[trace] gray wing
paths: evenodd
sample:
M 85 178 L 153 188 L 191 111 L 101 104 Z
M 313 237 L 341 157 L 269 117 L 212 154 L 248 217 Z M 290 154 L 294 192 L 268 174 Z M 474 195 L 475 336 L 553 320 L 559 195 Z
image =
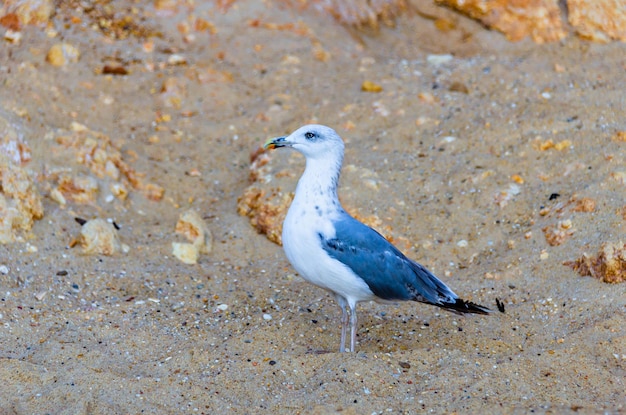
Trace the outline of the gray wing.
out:
M 331 256 L 349 267 L 366 282 L 374 294 L 382 299 L 389 300 L 411 300 L 422 301 L 437 304 L 443 300 L 447 302 L 454 301 L 458 296 L 423 266 L 409 259 L 377 232 L 353 218 L 346 213 L 337 221 L 333 223 L 336 230 L 335 239 L 322 239 L 322 245 L 325 251 Z
M 462 300 L 448 287 L 434 275 L 424 267 L 408 258 L 376 231 L 344 213 L 341 218 L 333 223 L 337 233 L 333 239 L 327 239 L 320 235 L 323 249 L 333 258 L 348 266 L 351 270 L 365 281 L 376 296 L 385 300 L 412 300 L 428 303 L 463 313 L 489 313 L 488 309 Z

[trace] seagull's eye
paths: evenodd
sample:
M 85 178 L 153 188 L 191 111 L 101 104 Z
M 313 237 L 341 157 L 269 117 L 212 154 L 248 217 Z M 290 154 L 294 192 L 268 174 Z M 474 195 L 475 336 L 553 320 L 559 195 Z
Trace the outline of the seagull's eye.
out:
M 316 137 L 315 133 L 311 132 L 306 132 L 304 135 L 307 140 L 311 140 L 315 138 Z

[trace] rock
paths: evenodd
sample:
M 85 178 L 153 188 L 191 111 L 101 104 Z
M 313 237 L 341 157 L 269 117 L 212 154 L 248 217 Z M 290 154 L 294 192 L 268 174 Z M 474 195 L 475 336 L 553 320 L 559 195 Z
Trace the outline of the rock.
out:
M 82 226 L 81 233 L 78 240 L 83 249 L 83 253 L 88 255 L 99 254 L 110 256 L 121 252 L 126 253 L 130 250 L 128 246 L 120 242 L 117 231 L 112 224 L 103 219 L 98 218 L 88 221 Z
M 569 266 L 579 273 L 582 276 L 591 276 L 600 280 L 606 283 L 620 283 L 626 281 L 626 244 L 622 241 L 610 242 L 603 243 L 595 257 L 591 257 L 584 253 L 580 258 L 573 261 L 564 262 L 564 265 Z
M 488 26 L 504 33 L 509 40 L 515 41 L 520 40 L 530 35 L 535 42 L 540 43 L 559 40 L 566 36 L 558 0 L 497 0 L 493 1 L 479 0 L 436 0 L 437 3 L 455 9 Z
M 199 250 L 195 245 L 190 243 L 186 243 L 172 242 L 172 254 L 178 259 L 182 262 L 186 264 L 196 264 L 199 256 Z
M 34 221 L 43 217 L 44 212 L 40 194 L 35 186 L 32 178 L 28 172 L 23 168 L 8 161 L 7 157 L 0 153 L 0 243 L 7 243 L 15 241 L 21 231 L 28 231 L 32 228 Z
M 80 56 L 80 53 L 78 49 L 72 45 L 68 43 L 57 43 L 51 47 L 47 54 L 46 59 L 51 65 L 58 67 L 66 66 L 68 64 L 77 62 Z
M 209 253 L 212 248 L 212 235 L 205 222 L 196 211 L 190 209 L 181 214 L 175 228 L 176 233 L 182 234 L 194 245 L 198 247 L 200 252 L 205 253 Z
M 626 8 L 623 0 L 568 0 L 568 17 L 570 23 L 581 37 L 595 41 L 602 42 L 608 42 L 615 39 L 616 40 L 626 41 Z
M 181 214 L 175 228 L 175 232 L 186 237 L 192 243 L 184 243 L 172 242 L 172 254 L 178 259 L 187 264 L 196 264 L 200 253 L 209 253 L 212 248 L 212 235 L 205 222 L 196 211 L 190 209 Z
M 21 25 L 46 23 L 49 21 L 54 9 L 54 2 L 51 0 L 5 0 L 0 6 L 0 16 L 3 17 L 9 15 L 15 16 Z

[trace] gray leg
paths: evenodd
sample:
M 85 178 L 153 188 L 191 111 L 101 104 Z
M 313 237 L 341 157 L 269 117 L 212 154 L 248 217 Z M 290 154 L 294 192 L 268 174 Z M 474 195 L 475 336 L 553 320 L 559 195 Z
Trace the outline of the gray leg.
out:
M 351 336 L 350 351 L 355 353 L 356 349 L 356 339 L 357 325 L 357 321 L 356 304 L 350 304 L 350 316 Z
M 345 344 L 347 331 L 348 321 L 348 314 L 347 309 L 348 305 L 346 300 L 342 297 L 336 294 L 336 298 L 342 311 L 341 326 L 342 324 L 341 331 L 341 335 L 340 352 L 345 352 Z

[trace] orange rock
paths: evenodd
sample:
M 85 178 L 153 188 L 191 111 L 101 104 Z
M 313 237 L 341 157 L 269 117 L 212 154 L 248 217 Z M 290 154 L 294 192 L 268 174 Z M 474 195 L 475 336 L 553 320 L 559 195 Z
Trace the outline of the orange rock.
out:
M 541 229 L 544 233 L 547 243 L 551 246 L 557 246 L 563 243 L 573 235 L 575 231 L 572 227 L 571 221 L 567 220 L 565 221 L 559 221 L 555 227 L 551 227 L 547 226 Z
M 567 0 L 569 22 L 581 37 L 595 41 L 604 42 L 608 42 L 612 40 L 617 40 L 626 41 L 626 8 L 623 0 Z
M 530 35 L 535 42 L 540 43 L 559 40 L 566 36 L 558 0 L 436 0 L 437 3 L 453 8 L 505 34 L 508 39 L 514 41 L 520 40 Z
M 5 0 L 0 6 L 0 16 L 12 14 L 18 19 L 21 25 L 47 23 L 49 20 L 54 10 L 54 2 L 51 0 Z
M 590 257 L 584 253 L 581 258 L 571 261 L 564 262 L 564 265 L 570 266 L 582 276 L 591 276 L 599 279 L 607 283 L 618 283 L 626 281 L 626 244 L 621 241 L 616 243 L 607 242 L 602 245 L 598 253 L 595 257 Z

